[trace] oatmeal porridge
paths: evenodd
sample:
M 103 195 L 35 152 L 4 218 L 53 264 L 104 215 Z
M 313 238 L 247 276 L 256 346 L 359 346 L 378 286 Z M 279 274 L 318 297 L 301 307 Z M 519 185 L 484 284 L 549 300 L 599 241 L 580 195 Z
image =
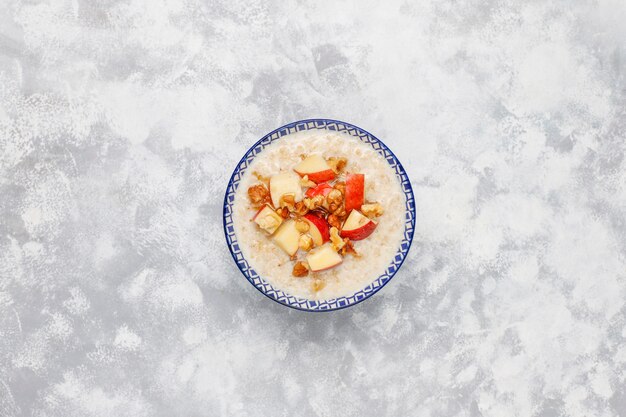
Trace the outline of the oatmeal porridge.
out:
M 368 285 L 385 271 L 395 254 L 403 237 L 405 197 L 395 173 L 385 160 L 368 145 L 349 135 L 326 130 L 300 132 L 285 136 L 267 147 L 256 157 L 246 171 L 236 191 L 233 215 L 235 230 L 243 255 L 260 276 L 278 289 L 295 296 L 315 300 L 329 299 L 351 294 Z

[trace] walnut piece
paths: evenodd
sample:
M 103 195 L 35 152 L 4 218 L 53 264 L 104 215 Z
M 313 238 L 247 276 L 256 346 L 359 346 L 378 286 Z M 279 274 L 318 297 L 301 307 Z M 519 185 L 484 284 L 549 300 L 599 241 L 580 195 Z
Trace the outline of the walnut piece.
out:
M 341 204 L 343 199 L 343 195 L 339 190 L 335 189 L 332 189 L 328 194 L 326 198 L 327 201 L 330 207 L 331 204 Z
M 341 228 L 341 219 L 337 216 L 333 214 L 329 214 L 327 218 L 327 221 L 331 227 L 338 229 Z
M 344 242 L 345 244 L 341 250 L 340 249 L 340 253 L 342 256 L 346 256 L 346 254 L 350 254 L 356 257 L 358 257 L 359 256 L 355 249 L 354 250 L 353 242 L 348 239 L 349 238 L 344 238 Z
M 299 261 L 297 262 L 296 262 L 293 268 L 292 275 L 296 277 L 303 277 L 308 275 L 309 271 L 305 263 Z
M 383 207 L 378 203 L 369 203 L 367 204 L 363 204 L 361 207 L 361 212 L 365 215 L 370 218 L 378 217 L 382 215 L 384 211 Z
M 291 212 L 295 211 L 295 194 L 293 193 L 287 193 L 282 195 L 279 199 L 279 206 L 281 207 L 285 207 Z
M 340 251 L 344 246 L 346 243 L 339 235 L 339 230 L 335 227 L 331 227 L 330 232 L 330 239 L 332 248 L 336 251 Z
M 345 192 L 346 186 L 345 182 L 339 181 L 334 184 L 333 187 L 334 188 L 340 191 L 341 193 L 345 195 Z
M 270 202 L 270 194 L 268 189 L 262 184 L 259 184 L 249 187 L 248 191 L 248 195 L 251 202 L 254 207 L 259 207 L 265 204 Z
M 346 217 L 347 215 L 345 208 L 345 207 L 342 203 L 340 206 L 335 208 L 335 210 L 331 213 L 333 214 L 341 219 Z
M 279 208 L 277 211 L 277 212 L 283 219 L 287 219 L 289 216 L 289 211 L 286 207 L 284 208 Z
M 304 201 L 304 204 L 308 210 L 314 210 L 318 208 L 319 207 L 321 207 L 324 202 L 324 197 L 321 195 L 317 195 L 311 198 L 304 198 L 303 203 Z
M 310 226 L 309 225 L 307 221 L 299 219 L 301 220 L 297 220 L 295 225 L 297 230 L 302 233 L 304 233 L 308 232 Z
M 335 173 L 339 173 L 344 169 L 347 164 L 347 159 L 343 157 L 332 157 L 328 158 L 327 162 L 331 168 Z
M 304 234 L 300 236 L 299 243 L 299 248 L 303 250 L 304 251 L 308 251 L 312 249 L 313 245 L 313 240 L 311 236 L 307 234 Z
M 310 210 L 308 209 L 303 201 L 300 201 L 296 203 L 294 207 L 294 212 L 296 215 L 303 216 Z
M 312 286 L 312 290 L 315 292 L 317 292 L 321 290 L 326 286 L 325 282 L 319 279 L 317 279 L 313 281 Z
M 308 175 L 303 175 L 305 176 L 300 179 L 300 186 L 304 188 L 311 188 L 316 186 L 317 184 L 314 182 L 310 180 L 309 181 Z

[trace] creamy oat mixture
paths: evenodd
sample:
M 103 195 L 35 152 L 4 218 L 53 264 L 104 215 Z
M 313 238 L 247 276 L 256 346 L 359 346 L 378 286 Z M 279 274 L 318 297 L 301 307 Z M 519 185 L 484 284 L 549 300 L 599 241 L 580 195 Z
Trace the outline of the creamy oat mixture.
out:
M 328 299 L 348 295 L 365 287 L 384 272 L 395 255 L 403 236 L 404 224 L 405 197 L 395 173 L 384 159 L 368 145 L 348 135 L 325 130 L 300 132 L 283 137 L 264 149 L 247 169 L 236 191 L 233 216 L 236 235 L 243 254 L 260 276 L 275 287 L 295 296 L 311 299 Z M 304 155 L 319 155 L 325 158 L 335 157 L 347 159 L 346 171 L 365 175 L 365 202 L 377 202 L 384 211 L 384 215 L 377 219 L 377 226 L 370 236 L 353 244 L 358 256 L 345 255 L 340 265 L 320 272 L 309 272 L 306 276 L 294 277 L 294 258 L 303 258 L 301 249 L 293 258 L 272 241 L 271 237 L 252 220 L 258 210 L 251 202 L 248 193 L 249 188 L 262 182 L 258 178 L 269 177 L 282 172 L 292 172 L 294 166 L 301 162 Z

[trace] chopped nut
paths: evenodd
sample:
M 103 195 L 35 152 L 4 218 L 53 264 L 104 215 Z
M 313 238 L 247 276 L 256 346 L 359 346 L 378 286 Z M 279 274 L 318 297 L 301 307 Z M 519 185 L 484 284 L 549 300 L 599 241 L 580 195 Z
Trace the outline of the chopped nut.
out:
M 293 268 L 292 275 L 296 277 L 303 277 L 308 275 L 309 271 L 305 263 L 298 261 L 294 266 Z
M 338 229 L 341 227 L 341 221 L 338 216 L 334 215 L 335 214 L 331 214 L 327 216 L 327 221 L 331 227 Z
M 361 207 L 361 212 L 365 215 L 370 218 L 378 217 L 382 215 L 384 211 L 383 207 L 378 203 L 369 203 L 367 204 L 363 204 Z
M 268 189 L 262 184 L 256 184 L 258 185 L 251 186 L 248 190 L 248 195 L 251 202 L 254 207 L 259 207 L 265 204 L 270 202 L 270 194 Z
M 322 195 L 317 195 L 312 198 L 313 205 L 319 207 L 323 205 L 324 200 L 324 196 Z
M 300 201 L 295 204 L 294 212 L 296 215 L 303 216 L 310 210 L 308 209 L 303 201 Z
M 339 190 L 333 189 L 326 197 L 326 203 L 325 207 L 327 207 L 330 212 L 333 213 L 340 208 L 343 204 L 343 196 Z
M 332 246 L 332 248 L 336 251 L 338 251 L 342 249 L 346 243 L 339 235 L 339 230 L 335 227 L 331 227 L 330 232 L 330 239 Z
M 342 203 L 340 206 L 335 209 L 332 213 L 333 214 L 338 217 L 341 218 L 342 218 L 346 217 L 347 213 L 346 212 L 345 207 Z
M 349 238 L 344 238 L 344 242 L 345 244 L 341 250 L 340 249 L 340 254 L 343 256 L 347 255 L 345 254 L 350 254 L 356 257 L 358 257 L 359 256 L 355 249 L 354 250 L 353 242 L 348 239 Z
M 280 208 L 282 209 L 278 209 L 277 212 L 282 218 L 287 219 L 289 216 L 289 210 L 286 208 Z
M 323 202 L 324 202 L 324 198 L 322 195 L 318 195 L 311 198 L 304 198 L 303 202 L 306 207 L 310 210 L 314 210 L 321 206 L 322 206 Z
M 305 187 L 311 188 L 316 186 L 317 184 L 314 182 L 310 180 L 309 181 L 308 175 L 306 175 L 300 179 L 300 183 L 301 187 L 307 188 Z
M 333 187 L 334 188 L 338 190 L 343 194 L 345 195 L 345 193 L 346 183 L 341 181 L 337 182 L 336 182 Z
M 334 203 L 335 204 L 341 204 L 341 203 L 343 199 L 343 195 L 339 190 L 335 189 L 334 189 L 329 192 L 329 193 L 326 198 L 328 203 L 329 203 L 329 206 Z
M 313 246 L 313 240 L 311 236 L 307 234 L 304 234 L 300 236 L 299 243 L 299 248 L 303 250 L 304 251 L 309 251 Z
M 321 290 L 325 287 L 325 282 L 319 279 L 315 279 L 312 284 L 312 290 L 315 292 L 317 292 Z
M 293 193 L 286 193 L 281 196 L 279 200 L 279 206 L 282 207 L 287 207 L 290 211 L 294 211 L 295 209 L 295 194 Z
M 304 233 L 308 232 L 310 226 L 309 225 L 305 220 L 297 220 L 295 225 L 297 230 L 302 233 Z
M 347 159 L 342 157 L 331 157 L 329 158 L 328 158 L 327 162 L 331 168 L 335 173 L 339 173 L 340 172 L 344 169 L 347 164 Z

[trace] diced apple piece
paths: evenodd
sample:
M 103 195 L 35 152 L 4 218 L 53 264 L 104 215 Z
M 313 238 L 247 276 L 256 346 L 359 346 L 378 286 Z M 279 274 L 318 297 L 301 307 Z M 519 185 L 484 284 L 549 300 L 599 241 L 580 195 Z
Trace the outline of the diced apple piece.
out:
M 268 205 L 264 205 L 256 214 L 253 218 L 253 221 L 258 224 L 260 228 L 264 230 L 271 235 L 276 231 L 283 221 L 282 217 L 278 214 Z
M 300 233 L 296 228 L 295 221 L 291 220 L 287 220 L 287 221 L 283 223 L 275 233 L 273 237 L 275 243 L 282 249 L 290 256 L 293 256 L 297 251 L 299 247 L 299 243 Z
M 361 240 L 366 238 L 373 232 L 377 225 L 377 223 L 365 216 L 357 210 L 352 210 L 345 222 L 340 233 L 340 237 L 348 238 L 353 241 Z
M 342 263 L 342 257 L 336 252 L 332 248 L 329 243 L 313 250 L 307 254 L 306 259 L 311 271 L 317 272 L 329 269 Z
M 325 242 L 329 240 L 329 228 L 328 224 L 326 220 L 311 213 L 308 213 L 302 217 L 308 222 L 310 227 L 308 232 L 311 236 L 315 245 L 320 246 Z
M 364 174 L 348 174 L 346 177 L 345 202 L 345 209 L 347 213 L 354 209 L 360 209 L 363 203 L 364 199 Z
M 311 198 L 317 195 L 327 196 L 330 191 L 332 191 L 333 187 L 327 183 L 320 183 L 314 187 L 310 188 L 306 191 L 305 196 Z
M 314 153 L 306 158 L 294 167 L 294 171 L 298 173 L 301 176 L 307 175 L 310 180 L 316 183 L 327 181 L 334 179 L 336 174 L 335 173 L 330 166 L 322 156 Z
M 285 172 L 275 175 L 270 178 L 270 193 L 272 202 L 275 207 L 279 207 L 281 197 L 286 194 L 294 194 L 296 202 L 302 200 L 303 195 L 300 183 L 300 178 L 294 172 Z

